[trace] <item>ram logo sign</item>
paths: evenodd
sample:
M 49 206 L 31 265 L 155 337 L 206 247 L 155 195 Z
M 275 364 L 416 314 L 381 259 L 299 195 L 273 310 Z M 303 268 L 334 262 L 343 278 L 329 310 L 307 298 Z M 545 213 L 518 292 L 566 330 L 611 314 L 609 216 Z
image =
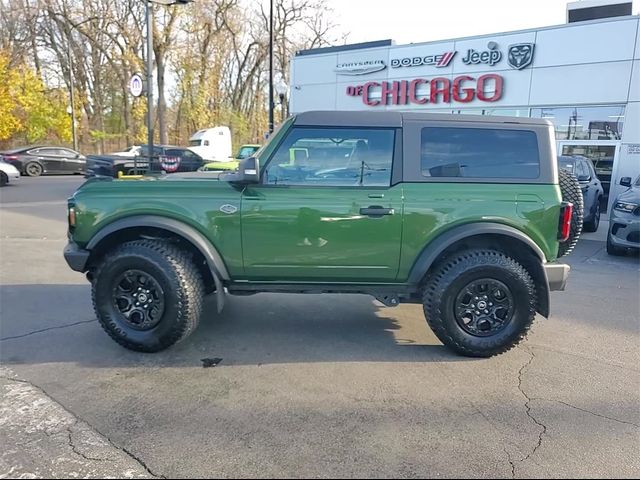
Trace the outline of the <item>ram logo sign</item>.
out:
M 520 43 L 518 44 L 510 45 L 508 51 L 508 63 L 511 67 L 519 70 L 524 68 L 531 64 L 533 60 L 533 57 L 535 44 L 531 43 Z

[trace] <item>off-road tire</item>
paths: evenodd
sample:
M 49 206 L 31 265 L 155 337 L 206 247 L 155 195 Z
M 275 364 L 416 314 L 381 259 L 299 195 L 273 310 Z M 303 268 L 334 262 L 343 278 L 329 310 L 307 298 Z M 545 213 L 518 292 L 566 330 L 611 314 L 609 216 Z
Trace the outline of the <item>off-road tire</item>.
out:
M 107 254 L 97 267 L 92 278 L 92 299 L 96 315 L 103 329 L 118 343 L 127 349 L 143 352 L 157 352 L 167 348 L 189 336 L 197 328 L 203 307 L 204 287 L 202 278 L 190 255 L 169 242 L 160 240 L 138 240 L 124 243 Z M 163 313 L 155 326 L 146 330 L 132 329 L 123 315 L 119 312 L 114 293 L 118 279 L 124 272 L 134 270 L 144 272 L 153 278 L 163 291 Z
M 591 220 L 587 221 L 583 223 L 583 231 L 588 232 L 596 232 L 599 226 L 601 213 L 600 208 L 600 198 L 598 198 L 595 207 Z
M 0 172 L 0 187 L 3 187 L 8 184 L 8 177 L 5 172 Z
M 562 196 L 562 201 L 573 203 L 573 209 L 570 227 L 570 232 L 568 240 L 559 244 L 558 254 L 558 258 L 569 254 L 574 248 L 577 243 L 583 228 L 584 208 L 584 202 L 582 193 L 579 182 L 575 176 L 561 169 L 559 171 L 559 184 Z
M 428 277 L 423 292 L 423 309 L 428 324 L 438 338 L 445 346 L 462 355 L 473 357 L 489 357 L 503 353 L 515 346 L 526 336 L 536 315 L 537 298 L 535 285 L 528 271 L 515 260 L 501 252 L 487 249 L 474 249 L 457 253 L 440 263 Z M 470 282 L 485 278 L 497 280 L 509 288 L 513 298 L 513 313 L 509 321 L 497 332 L 488 336 L 475 336 L 464 330 L 456 318 L 454 305 L 458 296 Z
M 27 163 L 24 168 L 24 172 L 27 176 L 32 177 L 37 177 L 41 176 L 44 170 L 42 165 L 37 162 L 33 161 L 28 163 Z

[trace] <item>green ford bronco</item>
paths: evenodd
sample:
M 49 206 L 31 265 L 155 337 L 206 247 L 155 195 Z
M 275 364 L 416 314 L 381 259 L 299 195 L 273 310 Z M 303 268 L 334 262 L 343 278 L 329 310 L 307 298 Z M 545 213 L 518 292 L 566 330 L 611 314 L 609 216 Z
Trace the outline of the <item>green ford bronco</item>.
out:
M 214 293 L 220 312 L 226 296 L 269 292 L 370 294 L 388 307 L 404 302 L 422 303 L 427 322 L 441 342 L 462 355 L 486 357 L 507 351 L 525 336 L 537 313 L 549 317 L 549 291 L 564 289 L 570 267 L 554 262 L 573 248 L 582 227 L 582 197 L 576 179 L 558 171 L 553 128 L 546 120 L 537 119 L 392 112 L 302 112 L 288 119 L 254 156 L 241 161 L 238 171 L 217 175 L 201 172 L 128 180 L 90 179 L 68 200 L 69 242 L 64 254 L 71 269 L 88 274 L 96 315 L 106 332 L 125 348 L 147 352 L 160 351 L 187 337 L 196 328 L 203 311 L 203 296 Z

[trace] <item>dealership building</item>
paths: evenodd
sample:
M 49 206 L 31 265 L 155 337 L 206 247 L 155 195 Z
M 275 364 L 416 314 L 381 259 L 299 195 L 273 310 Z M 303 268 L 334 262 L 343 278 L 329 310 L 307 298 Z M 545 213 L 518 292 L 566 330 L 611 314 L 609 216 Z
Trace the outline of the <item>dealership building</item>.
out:
M 607 191 L 610 187 L 609 203 L 623 188 L 617 184 L 622 176 L 636 177 L 640 171 L 640 16 L 631 15 L 632 3 L 612 0 L 585 0 L 567 5 L 567 24 L 556 26 L 432 42 L 397 45 L 391 40 L 299 51 L 292 61 L 290 107 L 292 113 L 314 110 L 353 110 L 370 111 L 393 110 L 546 118 L 555 125 L 558 154 L 585 156 L 592 159 Z

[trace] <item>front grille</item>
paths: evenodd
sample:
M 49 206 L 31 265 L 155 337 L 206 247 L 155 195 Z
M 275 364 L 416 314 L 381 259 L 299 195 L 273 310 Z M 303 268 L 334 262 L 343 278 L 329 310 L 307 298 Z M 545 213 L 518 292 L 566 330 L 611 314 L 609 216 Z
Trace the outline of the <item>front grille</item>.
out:
M 636 207 L 633 211 L 632 213 L 636 216 L 640 216 L 640 207 Z
M 639 231 L 635 231 L 630 233 L 629 234 L 627 237 L 627 241 L 634 243 L 640 243 L 640 233 Z

